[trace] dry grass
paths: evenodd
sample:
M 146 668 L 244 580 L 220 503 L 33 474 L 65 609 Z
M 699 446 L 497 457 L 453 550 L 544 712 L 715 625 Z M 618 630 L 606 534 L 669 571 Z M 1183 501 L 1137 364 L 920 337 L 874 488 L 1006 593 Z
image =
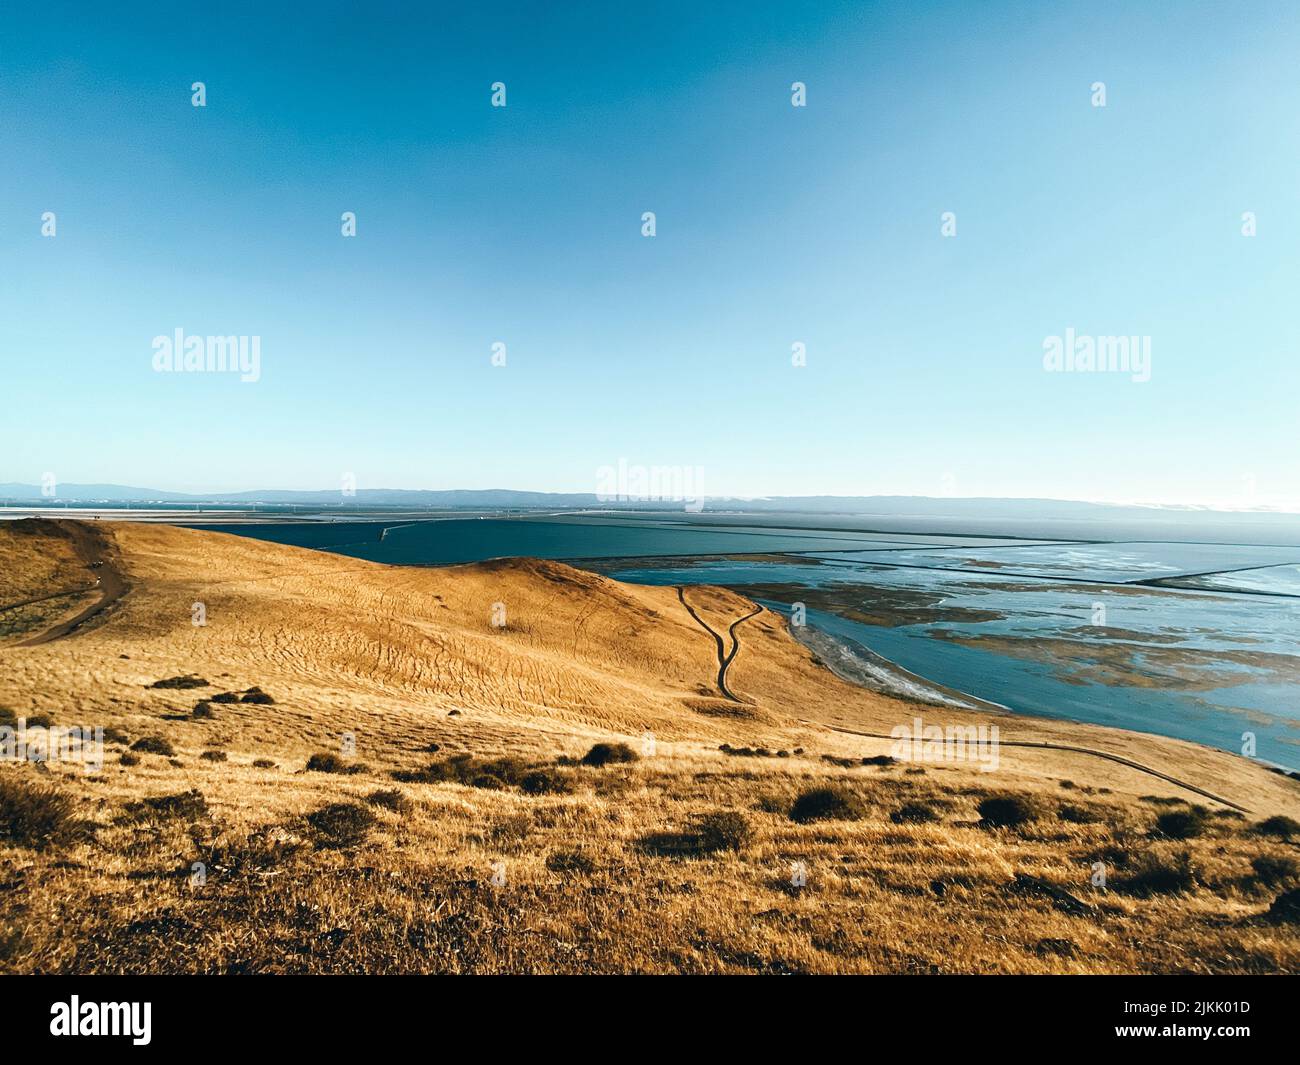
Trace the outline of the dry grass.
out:
M 1259 919 L 1290 878 L 1287 848 L 1224 818 L 1193 841 L 1157 839 L 1154 811 L 1099 799 L 1100 822 L 1084 825 L 1045 819 L 1018 830 L 980 827 L 978 788 L 966 794 L 898 775 L 855 776 L 797 758 L 752 774 L 721 755 L 703 751 L 609 768 L 577 770 L 573 794 L 546 797 L 453 783 L 374 786 L 373 779 L 280 775 L 231 764 L 110 771 L 103 780 L 68 774 L 57 785 L 95 824 L 89 837 L 42 851 L 0 849 L 0 887 L 8 898 L 0 940 L 10 944 L 0 965 L 9 972 L 341 972 L 1300 972 L 1300 933 Z M 799 823 L 759 800 L 828 786 L 851 790 L 865 811 L 860 820 Z M 1017 872 L 1039 878 L 1085 901 L 1089 914 L 1072 916 L 1047 896 L 1012 890 Z M 936 823 L 895 823 L 890 813 L 911 802 L 942 811 Z M 1150 878 L 1161 863 L 1192 870 L 1185 894 Z M 1094 861 L 1110 867 L 1109 891 L 1091 887 Z M 35 769 L 4 767 L 5 779 L 35 781 Z M 743 826 L 714 820 L 720 811 L 742 812 Z M 806 867 L 806 887 L 790 883 L 795 862 Z M 195 861 L 207 867 L 206 885 L 192 884 Z
M 633 588 L 550 563 L 519 562 L 433 571 L 398 570 L 224 536 L 157 527 L 111 526 L 133 587 L 109 617 L 51 645 L 0 649 L 0 704 L 21 713 L 55 709 L 58 724 L 107 724 L 120 730 L 98 775 L 67 766 L 0 765 L 0 782 L 27 826 L 49 813 L 77 831 L 0 837 L 0 972 L 1300 972 L 1300 928 L 1261 919 L 1278 893 L 1294 887 L 1296 846 L 1284 821 L 1258 832 L 1264 818 L 1300 815 L 1297 783 L 1228 755 L 1185 744 L 1058 722 L 1003 719 L 1004 735 L 1107 749 L 1198 781 L 1251 809 L 1247 819 L 1136 771 L 1067 752 L 1006 750 L 996 774 L 964 766 L 862 765 L 890 744 L 829 731 L 824 722 L 871 732 L 910 720 L 919 710 L 848 687 L 817 667 L 770 614 L 746 623 L 730 684 L 754 702 L 752 717 L 700 714 L 691 701 L 718 700 L 712 644 L 667 589 Z M 800 796 L 828 789 L 853 816 L 791 818 Z M 720 590 L 698 596 L 711 624 L 747 611 L 747 602 Z M 595 743 L 628 744 L 640 760 L 580 764 Z M 127 740 L 158 736 L 175 752 L 126 759 Z M 202 689 L 149 688 L 157 680 L 191 674 L 212 681 Z M 730 757 L 719 743 L 789 752 L 786 757 Z M 1023 807 L 1033 815 L 996 828 L 987 816 Z M 5 557 L 21 570 L 23 547 L 0 530 Z M 338 772 L 306 772 L 309 757 L 329 753 Z M 495 601 L 507 603 L 507 629 L 487 624 Z M 208 628 L 190 625 L 192 602 L 207 603 Z M 258 685 L 275 703 L 229 700 Z M 213 718 L 191 716 L 198 700 L 212 700 Z M 1097 862 L 1106 866 L 1107 890 L 1092 885 Z M 57 568 L 42 580 L 76 580 Z M 798 862 L 807 885 L 791 883 Z

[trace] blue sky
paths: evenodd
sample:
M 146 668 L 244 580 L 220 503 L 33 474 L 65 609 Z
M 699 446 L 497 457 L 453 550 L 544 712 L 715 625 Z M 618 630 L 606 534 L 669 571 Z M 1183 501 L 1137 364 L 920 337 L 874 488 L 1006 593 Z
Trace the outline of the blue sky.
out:
M 627 462 L 697 468 L 708 494 L 958 494 L 1300 507 L 1295 324 L 1300 228 L 1300 15 L 1294 5 L 1185 3 L 1141 4 L 656 4 L 635 15 L 623 5 L 391 5 L 180 8 L 126 4 L 94 14 L 54 4 L 0 14 L 0 481 L 113 482 L 183 490 L 334 487 L 350 471 L 360 487 L 594 490 L 598 467 Z M 153 372 L 151 339 L 180 327 L 189 334 L 260 335 L 262 378 Z M 1151 376 L 1044 372 L 1043 340 L 1066 333 L 1151 337 Z M 356 211 L 358 236 L 340 236 L 341 212 Z M 506 82 L 508 107 L 490 107 L 492 82 Z M 793 81 L 807 83 L 807 108 L 789 105 Z M 207 107 L 191 107 L 191 82 L 206 83 Z M 942 212 L 957 214 L 957 236 L 940 236 Z M 44 211 L 57 213 L 57 237 L 41 237 Z M 493 342 L 507 343 L 507 366 L 489 364 Z M 642 212 L 656 212 L 657 236 L 641 236 Z M 1256 213 L 1258 236 L 1242 237 L 1242 212 Z M 791 366 L 793 342 L 807 344 L 807 366 Z M 1106 108 L 1091 106 L 1094 81 L 1106 83 Z

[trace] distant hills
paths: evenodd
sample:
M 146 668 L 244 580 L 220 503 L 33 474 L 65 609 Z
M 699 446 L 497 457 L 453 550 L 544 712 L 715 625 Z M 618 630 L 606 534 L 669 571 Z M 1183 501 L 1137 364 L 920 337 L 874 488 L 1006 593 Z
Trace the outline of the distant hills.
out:
M 380 506 L 483 509 L 510 508 L 575 508 L 601 506 L 595 494 L 528 492 L 496 489 L 435 491 L 388 489 L 358 489 L 353 495 L 344 496 L 340 490 L 254 490 L 229 493 L 196 494 L 109 484 L 59 483 L 54 498 L 61 502 L 167 504 L 294 504 L 316 506 L 342 505 L 352 507 Z M 50 502 L 38 486 L 10 483 L 0 484 L 0 502 Z
M 536 510 L 683 511 L 682 502 L 603 500 L 593 493 L 547 493 L 504 489 L 446 490 L 361 489 L 345 497 L 340 490 L 295 490 L 275 489 L 199 494 L 111 484 L 58 483 L 53 497 L 44 495 L 39 485 L 0 482 L 0 506 L 53 504 L 132 505 L 164 507 L 170 504 L 191 507 L 208 504 L 221 507 L 298 506 L 347 509 L 384 508 L 447 510 Z M 1038 520 L 1067 520 L 1184 518 L 1195 522 L 1229 520 L 1291 521 L 1297 516 L 1263 509 L 1227 511 L 1198 507 L 1121 505 L 1057 499 L 899 496 L 816 496 L 706 499 L 707 512 L 819 514 Z

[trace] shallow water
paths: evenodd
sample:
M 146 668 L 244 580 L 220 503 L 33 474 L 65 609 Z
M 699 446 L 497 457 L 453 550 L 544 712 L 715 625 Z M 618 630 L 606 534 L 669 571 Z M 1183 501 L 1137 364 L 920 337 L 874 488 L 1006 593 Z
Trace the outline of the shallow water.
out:
M 1195 741 L 1240 753 L 1248 733 L 1255 736 L 1256 758 L 1300 770 L 1300 658 L 1296 657 L 1300 609 L 1284 599 L 1254 595 L 1221 595 L 1149 587 L 1023 580 L 985 574 L 885 567 L 863 563 L 789 564 L 702 560 L 679 567 L 622 568 L 608 571 L 619 579 L 652 584 L 715 584 L 760 591 L 766 602 L 807 602 L 807 623 L 867 648 L 922 677 L 1019 711 L 1144 731 Z M 881 624 L 852 615 L 897 614 L 899 605 L 919 601 L 902 616 L 917 619 L 909 624 Z M 818 590 L 834 596 L 833 609 L 813 607 Z M 962 618 L 962 611 L 978 611 L 978 618 Z
M 1287 597 L 1297 579 L 1297 548 L 1180 542 L 1070 543 L 940 535 L 815 530 L 740 523 L 701 525 L 684 521 L 569 517 L 245 524 L 215 529 L 392 564 L 438 565 L 517 555 L 570 560 L 630 581 L 660 585 L 707 583 L 735 587 L 770 605 L 807 602 L 809 624 L 851 646 L 861 646 L 930 681 L 1019 711 L 1158 733 L 1239 752 L 1252 733 L 1259 759 L 1300 770 L 1300 599 Z

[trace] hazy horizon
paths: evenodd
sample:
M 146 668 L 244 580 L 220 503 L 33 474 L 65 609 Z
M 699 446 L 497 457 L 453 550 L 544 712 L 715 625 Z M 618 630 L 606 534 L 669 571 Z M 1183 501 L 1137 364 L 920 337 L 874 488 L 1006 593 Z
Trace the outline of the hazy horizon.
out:
M 56 485 L 53 496 L 42 493 L 40 484 L 0 483 L 0 502 L 7 499 L 83 502 L 93 499 L 93 490 L 109 491 L 106 501 L 166 501 L 174 499 L 237 502 L 275 501 L 274 496 L 326 497 L 300 501 L 306 504 L 336 501 L 345 506 L 363 507 L 375 497 L 389 495 L 450 496 L 454 495 L 553 496 L 558 500 L 592 496 L 602 506 L 633 505 L 640 509 L 681 510 L 681 501 L 665 499 L 602 499 L 595 493 L 579 490 L 542 490 L 496 486 L 480 487 L 432 488 L 357 487 L 354 493 L 346 496 L 339 489 L 270 487 L 217 490 L 163 488 L 157 486 L 78 482 Z M 1300 517 L 1300 511 L 1268 506 L 1242 507 L 1132 501 L 1074 499 L 1067 497 L 983 496 L 898 494 L 861 496 L 831 493 L 790 495 L 769 493 L 751 496 L 699 496 L 701 501 L 730 504 L 813 501 L 856 503 L 907 500 L 929 503 L 1025 503 L 1064 504 L 1142 510 L 1194 513 L 1253 514 Z M 31 491 L 32 495 L 18 495 L 15 490 Z M 78 493 L 62 496 L 60 490 Z

